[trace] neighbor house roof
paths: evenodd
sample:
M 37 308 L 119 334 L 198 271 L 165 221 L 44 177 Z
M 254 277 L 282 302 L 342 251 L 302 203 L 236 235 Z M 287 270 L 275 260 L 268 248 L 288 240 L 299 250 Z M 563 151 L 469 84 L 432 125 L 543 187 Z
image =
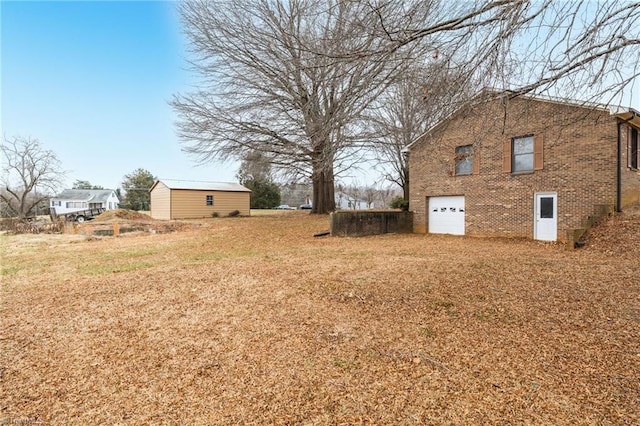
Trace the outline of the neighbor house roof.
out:
M 107 201 L 108 199 L 114 191 L 110 189 L 97 190 L 79 189 L 64 189 L 61 193 L 54 197 L 55 199 L 68 200 L 80 200 L 90 202 L 100 202 Z
M 165 179 L 159 179 L 154 183 L 150 189 L 150 191 L 160 182 L 170 189 L 194 190 L 217 191 L 242 192 L 250 192 L 252 191 L 238 183 L 226 182 L 218 182 L 196 181 Z

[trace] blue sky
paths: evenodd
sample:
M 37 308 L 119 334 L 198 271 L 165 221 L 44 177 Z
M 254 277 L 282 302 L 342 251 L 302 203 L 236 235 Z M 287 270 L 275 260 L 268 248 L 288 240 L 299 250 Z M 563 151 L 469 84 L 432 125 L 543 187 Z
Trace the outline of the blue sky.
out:
M 138 168 L 146 169 L 159 178 L 210 181 L 236 181 L 237 162 L 198 165 L 194 158 L 183 153 L 174 128 L 175 115 L 168 103 L 173 94 L 191 91 L 192 77 L 186 68 L 186 47 L 173 1 L 0 1 L 1 32 L 0 69 L 1 117 L 0 134 L 8 137 L 19 136 L 35 138 L 57 155 L 67 173 L 67 188 L 76 180 L 84 180 L 108 188 L 120 187 L 124 176 Z M 623 99 L 637 108 L 640 97 L 640 84 Z M 376 179 L 369 176 L 364 181 Z
M 174 126 L 175 115 L 168 103 L 173 94 L 190 90 L 190 73 L 186 70 L 185 47 L 174 2 L 142 1 L 79 1 L 59 2 L 5 1 L 0 2 L 1 26 L 1 126 L 3 135 L 31 137 L 40 140 L 44 147 L 55 152 L 67 173 L 67 187 L 77 179 L 108 188 L 120 188 L 124 175 L 142 167 L 160 178 L 216 181 L 234 181 L 238 163 L 197 165 L 195 159 L 181 152 Z

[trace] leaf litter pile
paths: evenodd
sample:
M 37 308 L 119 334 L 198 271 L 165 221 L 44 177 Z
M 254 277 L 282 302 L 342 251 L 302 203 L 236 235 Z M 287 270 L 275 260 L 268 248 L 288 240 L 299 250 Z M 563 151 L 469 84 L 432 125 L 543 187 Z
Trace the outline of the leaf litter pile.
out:
M 327 217 L 292 212 L 278 215 L 203 220 L 200 227 L 172 233 L 64 241 L 2 236 L 1 353 L 0 421 L 66 425 L 117 424 L 130 425 L 345 424 L 524 424 L 611 425 L 640 423 L 640 215 L 615 217 L 597 227 L 585 248 L 569 252 L 563 245 L 531 241 L 426 235 L 389 235 L 360 238 L 313 238 L 313 233 L 327 229 Z

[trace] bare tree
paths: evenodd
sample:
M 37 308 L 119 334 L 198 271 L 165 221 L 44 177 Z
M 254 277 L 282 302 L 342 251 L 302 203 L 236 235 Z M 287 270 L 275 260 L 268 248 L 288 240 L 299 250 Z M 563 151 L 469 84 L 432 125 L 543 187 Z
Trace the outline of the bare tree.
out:
M 428 66 L 416 80 L 409 72 L 375 103 L 377 107 L 370 112 L 379 158 L 392 169 L 385 177 L 403 187 L 404 198 L 408 200 L 408 167 L 402 149 L 428 128 L 470 99 L 482 101 L 484 96 L 470 97 L 480 88 L 486 86 L 510 90 L 511 98 L 531 92 L 604 103 L 633 102 L 632 91 L 640 71 L 640 2 L 619 2 L 547 1 L 535 2 L 511 0 L 463 2 L 456 6 L 435 7 L 431 19 L 418 28 L 407 26 L 388 30 L 382 37 L 387 39 L 390 51 L 405 44 L 422 43 L 431 48 L 438 67 Z M 345 55 L 362 56 L 366 52 L 350 52 Z
M 249 151 L 243 157 L 240 167 L 236 176 L 240 184 L 246 187 L 251 191 L 250 200 L 250 208 L 256 209 L 274 208 L 280 204 L 282 199 L 280 188 L 273 180 L 271 169 L 271 163 L 264 158 L 263 154 L 259 151 Z
M 248 151 L 242 156 L 242 160 L 238 172 L 236 176 L 240 183 L 250 180 L 273 181 L 272 169 L 271 162 L 264 155 L 261 151 Z
M 360 204 L 362 200 L 362 195 L 363 189 L 356 181 L 350 185 L 342 186 L 342 193 L 344 197 L 347 202 L 347 208 L 355 210 L 355 209 L 359 209 L 362 207 Z
M 514 95 L 538 91 L 548 91 L 557 95 L 567 94 L 574 97 L 605 103 L 619 103 L 625 100 L 624 95 L 628 94 L 627 101 L 631 101 L 630 91 L 640 75 L 640 2 L 624 1 L 587 2 L 574 0 L 561 2 L 548 0 L 529 13 L 531 20 L 521 20 L 520 29 L 510 45 L 509 59 L 520 66 L 512 66 L 515 76 L 505 82 L 507 87 L 513 89 Z
M 467 100 L 473 93 L 474 82 L 471 76 L 450 68 L 449 62 L 442 57 L 427 66 L 415 67 L 399 77 L 368 111 L 367 122 L 373 132 L 371 139 L 378 154 L 378 159 L 386 171 L 385 178 L 401 187 L 406 200 L 408 200 L 409 180 L 409 170 L 406 156 L 404 152 L 405 147 Z
M 179 116 L 178 129 L 185 151 L 194 154 L 200 161 L 238 159 L 247 151 L 260 151 L 276 167 L 290 174 L 311 178 L 313 185 L 313 213 L 324 213 L 334 209 L 334 177 L 359 159 L 362 127 L 357 124 L 364 110 L 402 72 L 421 45 L 415 44 L 386 49 L 390 39 L 379 37 L 386 32 L 386 26 L 413 25 L 424 21 L 428 8 L 422 7 L 411 12 L 406 9 L 403 2 L 391 2 L 383 7 L 372 6 L 367 2 L 312 0 L 273 1 L 265 0 L 241 0 L 233 2 L 214 2 L 195 0 L 179 4 L 185 32 L 190 42 L 193 69 L 201 78 L 200 91 L 174 97 L 172 104 Z M 367 55 L 336 58 L 344 52 L 367 51 Z
M 579 0 L 544 0 L 533 2 L 526 0 L 476 0 L 458 3 L 454 6 L 434 7 L 434 13 L 420 26 L 406 25 L 399 27 L 391 27 L 383 37 L 388 41 L 386 49 L 393 50 L 414 43 L 423 43 L 438 51 L 448 52 L 455 66 L 484 79 L 484 85 L 510 90 L 513 96 L 534 92 L 607 103 L 626 101 L 631 103 L 633 90 L 640 72 L 640 1 L 609 1 L 595 2 Z M 365 51 L 345 53 L 345 57 L 367 55 Z M 378 6 L 372 5 L 370 10 L 377 10 Z M 381 22 L 386 18 L 380 15 Z
M 623 1 L 614 2 L 499 0 L 476 0 L 452 3 L 433 0 L 382 1 L 242 0 L 234 2 L 195 0 L 178 5 L 193 56 L 191 65 L 200 78 L 197 92 L 175 96 L 172 103 L 178 114 L 178 130 L 184 150 L 195 155 L 200 161 L 240 159 L 246 151 L 259 150 L 280 171 L 309 178 L 313 184 L 313 212 L 327 212 L 334 208 L 334 178 L 364 158 L 369 146 L 362 122 L 363 112 L 414 62 L 424 62 L 425 51 L 436 57 L 446 56 L 447 71 L 472 77 L 479 85 L 511 90 L 513 96 L 530 92 L 545 92 L 555 95 L 610 102 L 626 94 L 640 75 L 639 55 L 640 2 Z
M 390 186 L 385 186 L 379 185 L 377 191 L 377 196 L 380 203 L 380 208 L 388 208 L 392 198 L 397 195 L 398 190 Z
M 373 186 L 366 186 L 362 192 L 364 201 L 368 202 L 367 203 L 367 208 L 371 209 L 374 205 L 376 199 L 378 195 L 378 190 Z
M 37 139 L 18 137 L 8 138 L 4 136 L 1 148 L 3 160 L 2 190 L 0 194 L 3 210 L 12 215 L 22 218 L 32 215 L 37 206 L 50 197 L 61 184 L 64 173 L 61 168 L 61 164 L 56 155 L 51 150 L 45 150 Z

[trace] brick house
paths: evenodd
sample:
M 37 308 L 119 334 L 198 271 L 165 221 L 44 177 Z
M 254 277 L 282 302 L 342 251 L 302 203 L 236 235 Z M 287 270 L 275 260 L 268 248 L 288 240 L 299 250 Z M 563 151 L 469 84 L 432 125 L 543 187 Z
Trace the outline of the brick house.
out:
M 640 116 L 637 110 L 628 109 L 612 112 L 606 108 L 530 96 L 510 97 L 507 93 L 484 92 L 472 102 L 432 128 L 407 147 L 410 176 L 410 208 L 414 213 L 414 232 L 446 233 L 465 235 L 523 237 L 553 241 L 571 241 L 579 230 L 600 211 L 621 211 L 626 206 L 640 202 L 639 142 Z

